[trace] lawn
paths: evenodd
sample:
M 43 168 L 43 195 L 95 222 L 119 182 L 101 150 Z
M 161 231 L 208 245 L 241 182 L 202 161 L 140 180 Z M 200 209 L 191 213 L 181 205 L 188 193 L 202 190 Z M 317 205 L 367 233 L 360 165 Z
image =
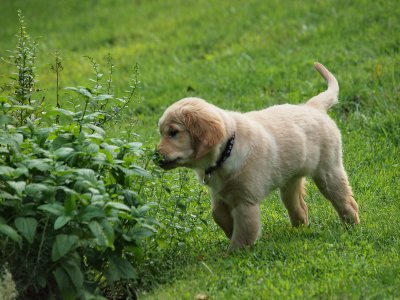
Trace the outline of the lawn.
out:
M 6 51 L 15 47 L 18 26 L 17 9 L 22 9 L 29 34 L 38 40 L 37 70 L 39 74 L 39 83 L 50 107 L 55 103 L 55 76 L 48 66 L 54 62 L 54 54 L 57 50 L 62 58 L 61 87 L 92 84 L 93 72 L 87 55 L 99 62 L 105 73 L 105 58 L 109 52 L 115 65 L 115 94 L 123 94 L 138 62 L 141 82 L 140 101 L 131 104 L 119 122 L 107 128 L 116 138 L 122 135 L 143 143 L 145 149 L 153 149 L 158 140 L 157 121 L 165 108 L 182 97 L 199 96 L 221 107 L 232 110 L 247 111 L 281 103 L 301 103 L 325 88 L 325 83 L 313 68 L 314 60 L 323 63 L 337 77 L 340 87 L 339 103 L 330 114 L 342 131 L 345 165 L 360 211 L 361 225 L 346 230 L 331 206 L 310 181 L 307 200 L 311 226 L 293 230 L 277 193 L 271 193 L 262 206 L 263 234 L 254 247 L 232 254 L 227 253 L 228 241 L 212 221 L 207 190 L 198 184 L 189 170 L 178 170 L 164 173 L 145 158 L 143 165 L 154 176 L 139 189 L 143 200 L 158 203 L 150 213 L 160 221 L 158 234 L 143 242 L 143 250 L 134 263 L 140 275 L 132 285 L 141 299 L 400 299 L 400 43 L 400 7 L 397 1 L 277 1 L 189 1 L 177 0 L 163 1 L 93 0 L 43 1 L 3 0 L 1 5 L 0 32 L 0 56 L 7 57 Z M 1 61 L 2 76 L 9 71 L 10 66 Z M 61 90 L 63 97 L 67 99 L 67 91 Z M 0 77 L 0 83 L 7 81 L 7 77 Z

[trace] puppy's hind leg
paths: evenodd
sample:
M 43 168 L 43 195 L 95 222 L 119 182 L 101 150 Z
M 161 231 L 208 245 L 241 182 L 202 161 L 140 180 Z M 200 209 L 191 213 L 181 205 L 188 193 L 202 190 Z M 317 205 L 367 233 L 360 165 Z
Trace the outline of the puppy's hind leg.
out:
M 280 188 L 281 199 L 289 213 L 289 216 L 292 226 L 297 227 L 301 225 L 308 225 L 308 209 L 306 204 L 304 200 L 305 194 L 306 196 L 305 183 L 306 181 L 304 177 L 294 178 L 287 183 L 284 187 Z
M 352 191 L 350 186 L 348 180 L 346 173 L 342 165 L 338 165 L 327 171 L 323 171 L 313 178 L 317 186 L 321 192 L 332 204 L 337 212 L 344 223 L 349 224 L 359 224 L 358 205 L 354 199 Z

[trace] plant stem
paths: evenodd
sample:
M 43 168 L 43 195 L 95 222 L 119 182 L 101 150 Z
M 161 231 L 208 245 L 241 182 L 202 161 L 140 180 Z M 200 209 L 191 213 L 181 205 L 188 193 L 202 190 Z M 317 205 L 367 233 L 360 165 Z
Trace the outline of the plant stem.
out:
M 80 122 L 79 132 L 81 132 L 82 128 L 83 119 L 84 119 L 87 109 L 88 103 L 89 103 L 89 99 L 90 98 L 86 97 L 85 105 L 84 109 L 82 113 L 82 116 Z

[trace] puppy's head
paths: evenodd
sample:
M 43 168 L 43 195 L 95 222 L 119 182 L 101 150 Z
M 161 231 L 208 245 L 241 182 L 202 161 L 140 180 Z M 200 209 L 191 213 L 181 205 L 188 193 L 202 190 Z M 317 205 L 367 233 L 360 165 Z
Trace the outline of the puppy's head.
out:
M 159 129 L 161 136 L 161 140 L 157 148 L 156 153 L 157 159 L 155 160 L 163 169 L 172 169 L 180 166 L 195 167 L 197 162 L 207 155 L 214 147 L 218 145 L 225 135 L 225 130 L 221 116 L 216 107 L 209 104 L 203 100 L 198 98 L 185 98 L 171 105 L 164 113 L 159 121 Z

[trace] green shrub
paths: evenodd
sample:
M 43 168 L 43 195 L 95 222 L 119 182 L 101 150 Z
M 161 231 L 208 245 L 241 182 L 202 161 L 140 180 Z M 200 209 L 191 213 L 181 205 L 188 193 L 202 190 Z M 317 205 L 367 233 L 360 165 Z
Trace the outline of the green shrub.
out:
M 46 114 L 48 126 L 41 120 L 39 107 L 30 100 L 34 97 L 33 81 L 22 79 L 27 73 L 21 71 L 11 84 L 0 93 L 0 245 L 0 265 L 7 264 L 17 286 L 19 296 L 32 299 L 36 298 L 45 299 L 57 298 L 72 299 L 80 298 L 89 299 L 121 292 L 121 287 L 125 287 L 124 294 L 132 297 L 127 280 L 136 279 L 138 275 L 134 263 L 141 256 L 141 241 L 154 234 L 156 222 L 145 215 L 153 203 L 143 203 L 134 189 L 139 178 L 149 178 L 149 173 L 137 165 L 137 161 L 142 152 L 140 143 L 109 137 L 101 126 L 117 115 L 127 102 L 133 98 L 137 85 L 131 87 L 130 97 L 117 100 L 121 105 L 118 111 L 113 107 L 108 113 L 105 107 L 115 99 L 110 93 L 110 86 L 106 87 L 108 92 L 104 94 L 97 80 L 95 90 L 83 87 L 69 88 L 78 94 L 76 101 L 83 101 L 82 110 L 72 111 L 61 108 L 57 92 L 57 106 Z M 29 57 L 31 46 L 24 30 L 19 39 L 18 53 L 22 57 Z M 57 77 L 62 69 L 60 60 L 57 56 L 55 70 Z M 28 78 L 35 78 L 33 60 Z M 20 59 L 13 62 L 20 69 Z M 116 285 L 120 291 L 112 290 Z M 25 44 L 21 44 L 21 39 L 25 40 Z

